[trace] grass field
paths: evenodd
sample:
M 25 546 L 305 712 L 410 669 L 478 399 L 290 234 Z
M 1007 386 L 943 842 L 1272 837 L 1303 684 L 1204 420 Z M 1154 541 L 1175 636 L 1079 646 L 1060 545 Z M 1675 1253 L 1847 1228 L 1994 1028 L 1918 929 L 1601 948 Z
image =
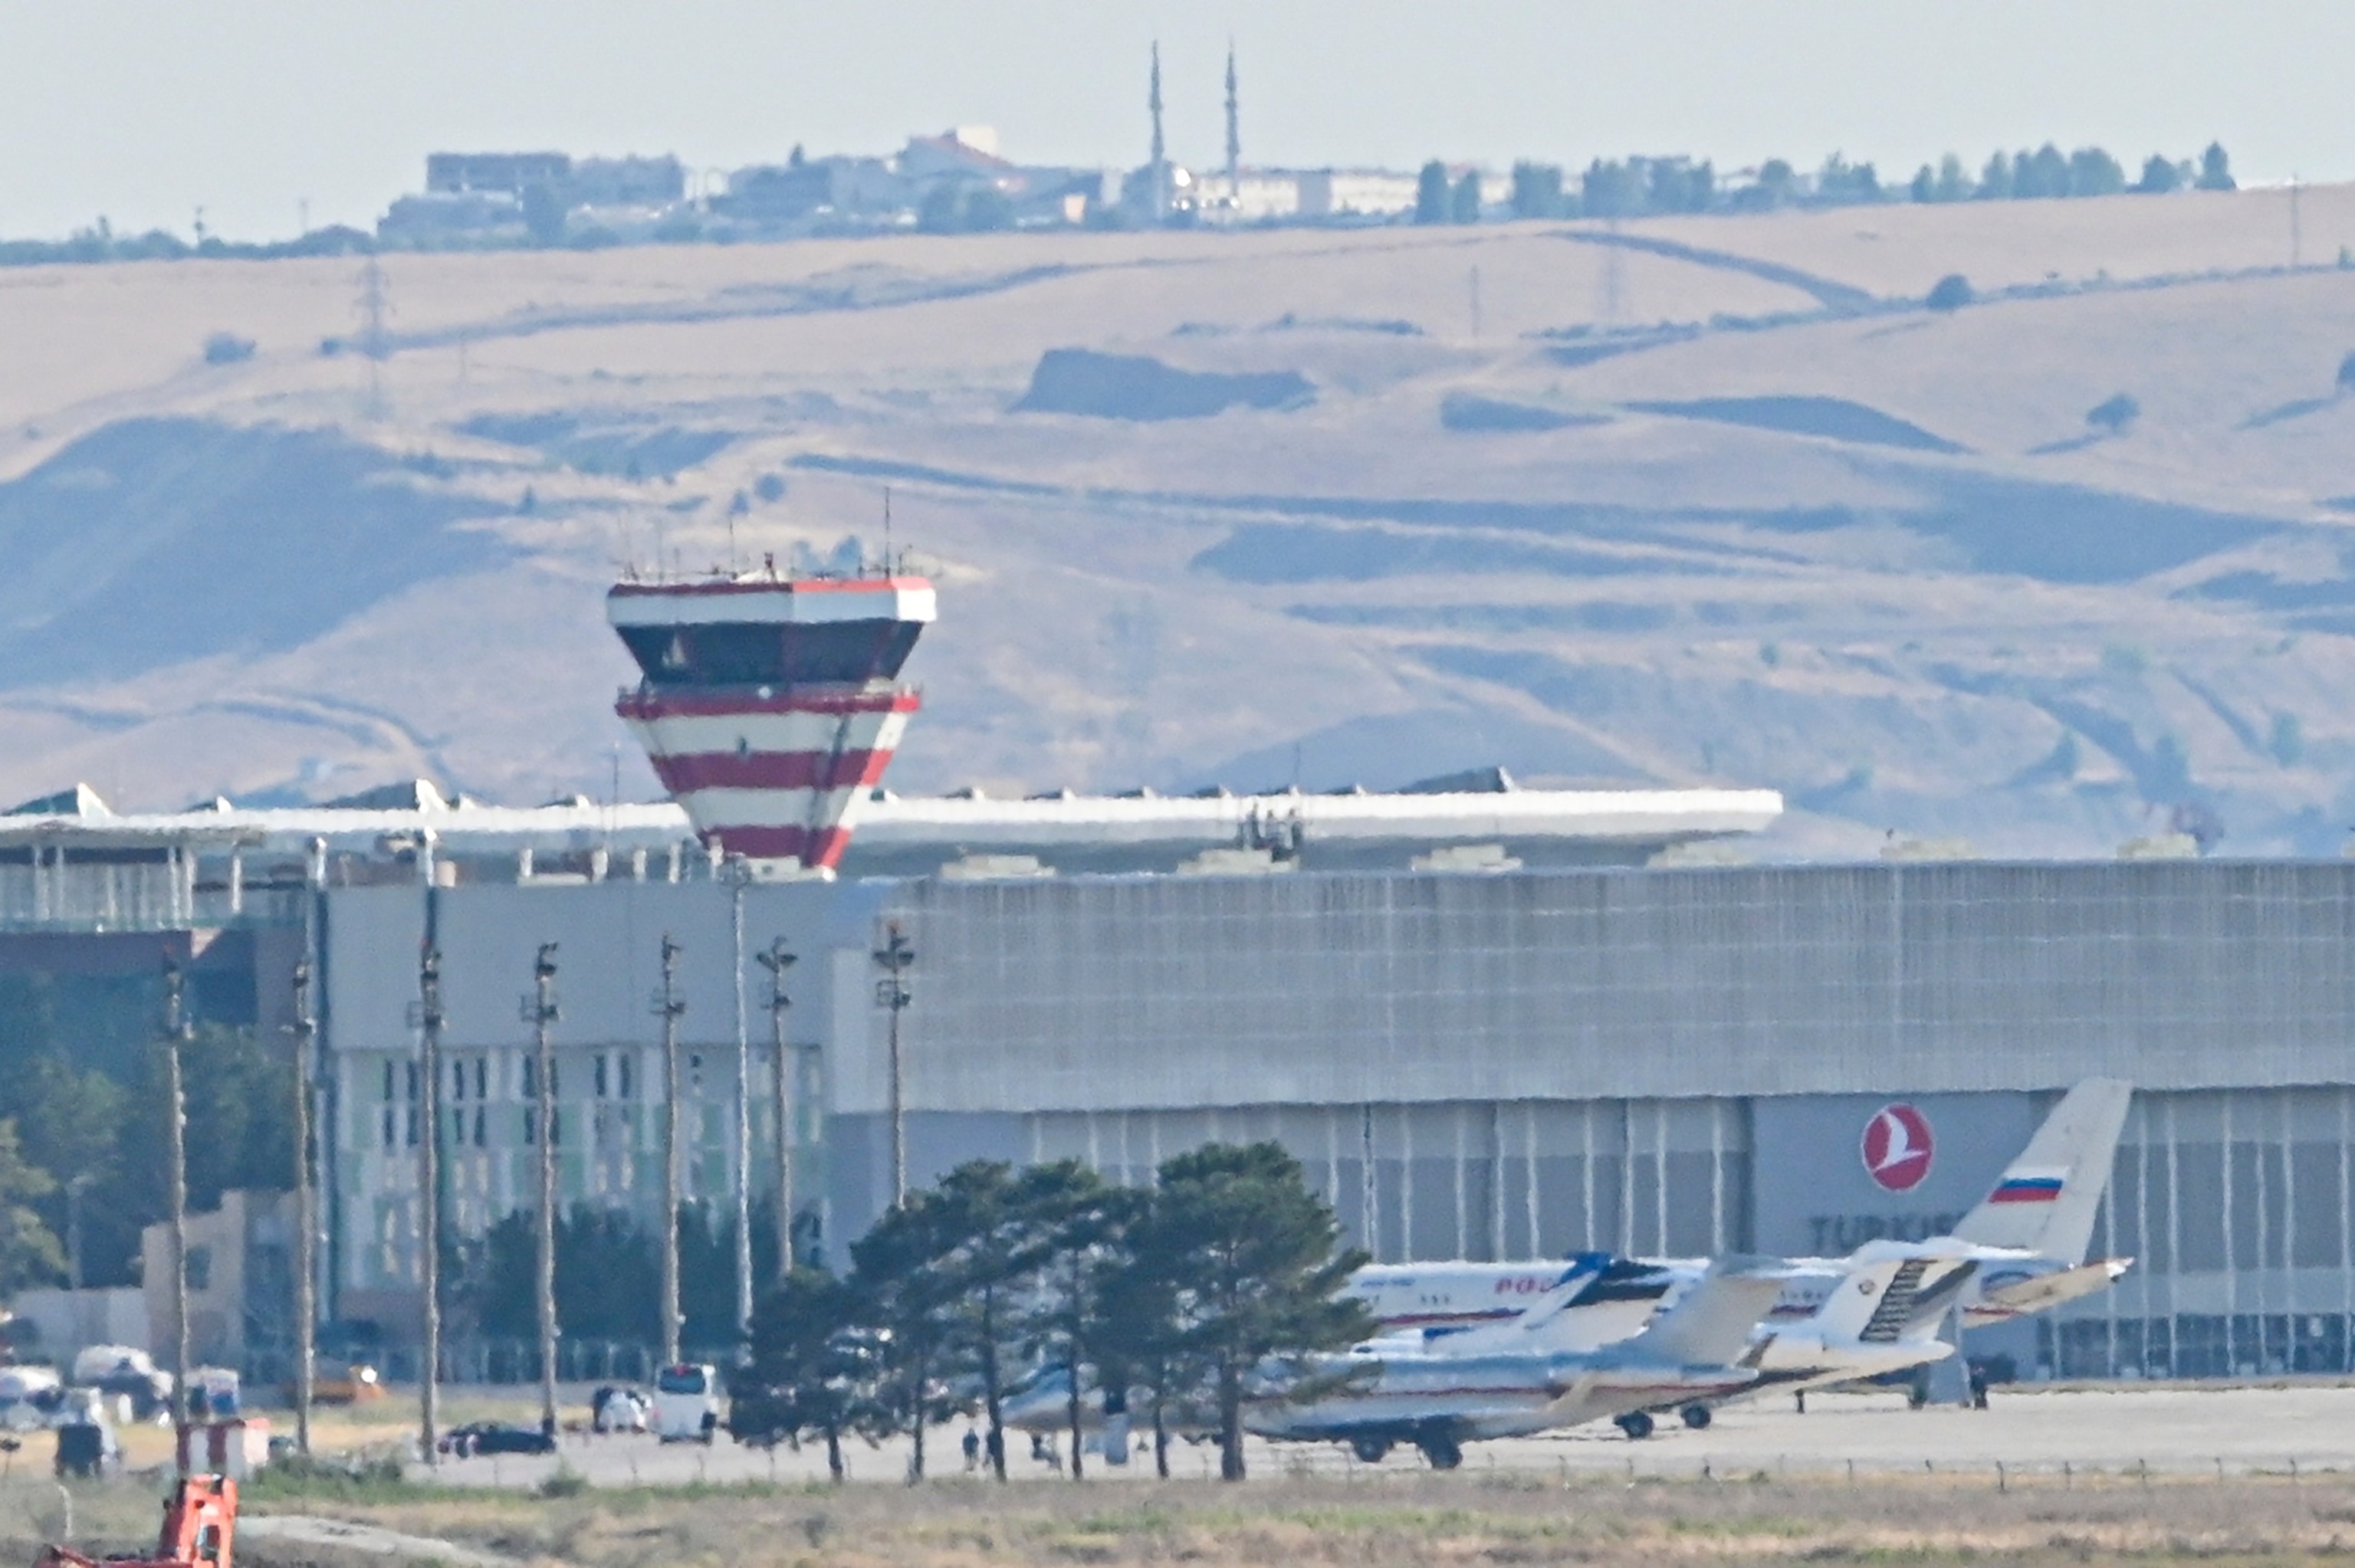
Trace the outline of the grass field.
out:
M 1005 1489 L 962 1478 L 913 1489 L 882 1487 L 640 1490 L 553 1498 L 505 1494 L 256 1498 L 252 1512 L 305 1511 L 486 1551 L 517 1561 L 613 1568 L 815 1568 L 822 1563 L 954 1568 L 1000 1564 L 1334 1564 L 1355 1568 L 1427 1563 L 2250 1563 L 2309 1561 L 2355 1549 L 2355 1488 L 2343 1477 L 2156 1482 L 2078 1478 L 2065 1490 L 2051 1478 L 1998 1491 L 1986 1478 L 1793 1482 L 1758 1473 L 1703 1481 L 1637 1484 L 1521 1476 L 1390 1477 L 1359 1482 L 1273 1478 L 1232 1488 L 1190 1482 L 1114 1489 L 1037 1483 Z M 265 1565 L 321 1562 L 318 1553 L 271 1541 L 241 1552 Z

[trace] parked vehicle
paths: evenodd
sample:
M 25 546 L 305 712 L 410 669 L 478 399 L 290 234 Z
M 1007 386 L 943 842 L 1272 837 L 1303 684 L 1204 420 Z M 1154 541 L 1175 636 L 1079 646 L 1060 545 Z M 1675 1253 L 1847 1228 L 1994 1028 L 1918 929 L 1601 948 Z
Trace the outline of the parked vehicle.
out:
M 654 1409 L 655 1430 L 661 1442 L 699 1442 L 709 1446 L 721 1422 L 717 1369 L 711 1364 L 678 1364 L 664 1368 L 657 1378 Z
M 125 1345 L 98 1345 L 86 1347 L 77 1353 L 72 1367 L 72 1382 L 95 1388 L 112 1399 L 129 1399 L 131 1419 L 142 1422 L 169 1418 L 174 1382 L 171 1374 L 159 1370 L 147 1351 Z
M 649 1429 L 651 1404 L 638 1389 L 630 1386 L 603 1385 L 596 1389 L 591 1398 L 591 1427 L 599 1434 L 626 1433 L 644 1433 Z
M 555 1437 L 538 1427 L 527 1427 L 494 1422 L 482 1422 L 460 1426 L 444 1435 L 438 1444 L 441 1451 L 454 1457 L 503 1454 L 549 1454 L 556 1451 Z

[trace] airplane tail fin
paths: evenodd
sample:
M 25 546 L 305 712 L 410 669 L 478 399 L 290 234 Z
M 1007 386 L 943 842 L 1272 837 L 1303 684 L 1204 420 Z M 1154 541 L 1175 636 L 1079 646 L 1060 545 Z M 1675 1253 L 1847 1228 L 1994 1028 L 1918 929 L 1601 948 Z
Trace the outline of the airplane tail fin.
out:
M 1674 1305 L 1625 1344 L 1630 1353 L 1685 1365 L 1721 1365 L 1731 1363 L 1744 1352 L 1753 1330 L 1782 1292 L 1789 1271 L 1782 1260 L 1734 1255 L 1714 1260 L 1707 1273 Z
M 2051 1111 L 2019 1156 L 2006 1170 L 1992 1192 L 1954 1230 L 1955 1238 L 1984 1246 L 2015 1248 L 2073 1266 L 2083 1263 L 2132 1094 L 2132 1085 L 2115 1079 L 2092 1078 L 2078 1082 Z
M 1508 1320 L 1450 1332 L 1439 1338 L 1452 1352 L 1516 1349 L 1582 1348 L 1572 1341 L 1582 1337 L 1574 1332 L 1575 1308 L 1584 1304 L 1590 1289 L 1617 1260 L 1609 1253 L 1581 1253 L 1572 1255 L 1557 1279 L 1521 1313 Z

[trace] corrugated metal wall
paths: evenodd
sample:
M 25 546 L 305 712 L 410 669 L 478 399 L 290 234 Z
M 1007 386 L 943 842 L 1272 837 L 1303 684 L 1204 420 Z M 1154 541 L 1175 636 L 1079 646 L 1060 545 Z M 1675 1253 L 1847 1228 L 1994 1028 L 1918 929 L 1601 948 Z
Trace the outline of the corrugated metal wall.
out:
M 906 885 L 896 898 L 922 955 L 907 1024 L 911 1105 L 1017 1111 L 1254 1104 L 1615 1098 L 2051 1087 L 2097 1071 L 2175 1088 L 2339 1082 L 2355 1031 L 2355 968 L 2348 960 L 2355 865 L 2295 863 L 2147 863 L 2075 865 L 1884 865 L 1465 876 L 1370 875 Z

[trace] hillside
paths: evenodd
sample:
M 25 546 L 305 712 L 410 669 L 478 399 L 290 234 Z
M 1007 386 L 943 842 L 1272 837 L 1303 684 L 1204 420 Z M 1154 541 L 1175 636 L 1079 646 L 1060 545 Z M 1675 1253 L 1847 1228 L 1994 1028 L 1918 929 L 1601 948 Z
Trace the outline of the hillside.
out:
M 655 784 L 609 709 L 628 671 L 597 599 L 621 561 L 699 567 L 726 557 L 733 505 L 738 559 L 881 546 L 887 483 L 893 535 L 943 582 L 943 618 L 910 666 L 927 699 L 892 779 L 905 789 L 1384 785 L 1491 761 L 1529 777 L 1778 786 L 1796 807 L 1773 853 L 1866 853 L 1891 832 L 1967 836 L 1990 853 L 2099 853 L 2185 810 L 2224 829 L 2223 853 L 2336 853 L 2355 814 L 2355 721 L 2338 701 L 2355 668 L 2355 402 L 2334 379 L 2355 338 L 2355 269 L 2291 266 L 2282 192 L 1470 228 L 978 237 L 389 259 L 385 356 L 358 355 L 358 269 L 344 261 L 163 263 L 0 271 L 0 546 L 1 800 L 86 779 L 125 807 L 209 798 L 320 799 L 413 773 L 507 801 Z M 2302 257 L 2332 262 L 2355 238 L 2355 186 L 2303 193 Z M 1949 314 L 1919 304 L 1945 273 L 1966 274 L 1979 300 Z M 255 340 L 251 358 L 208 366 L 199 346 L 222 330 Z M 2120 392 L 2141 411 L 2113 434 L 2084 416 Z

